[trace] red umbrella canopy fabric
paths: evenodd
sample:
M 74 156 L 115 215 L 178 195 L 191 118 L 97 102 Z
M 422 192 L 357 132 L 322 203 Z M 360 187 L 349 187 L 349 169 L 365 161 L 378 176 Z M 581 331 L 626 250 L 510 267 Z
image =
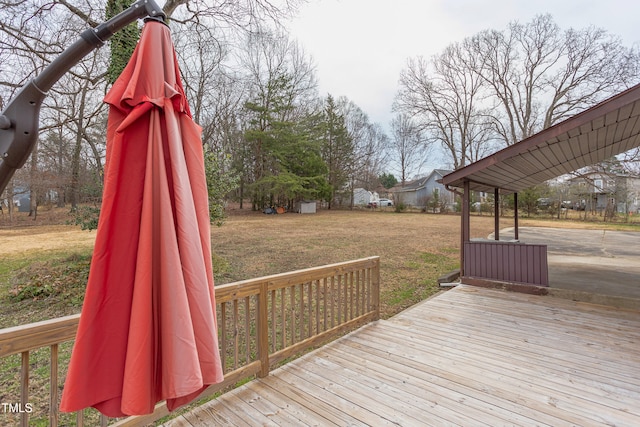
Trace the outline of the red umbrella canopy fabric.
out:
M 110 417 L 152 413 L 157 402 L 166 400 L 170 410 L 189 402 L 209 385 L 222 382 L 223 374 L 219 352 L 211 257 L 209 209 L 200 128 L 192 119 L 182 84 L 169 28 L 160 22 L 149 21 L 144 25 L 140 41 L 129 63 L 104 99 L 110 106 L 107 136 L 107 152 L 103 200 L 89 278 L 76 339 L 61 400 L 61 411 L 75 411 L 91 406 Z

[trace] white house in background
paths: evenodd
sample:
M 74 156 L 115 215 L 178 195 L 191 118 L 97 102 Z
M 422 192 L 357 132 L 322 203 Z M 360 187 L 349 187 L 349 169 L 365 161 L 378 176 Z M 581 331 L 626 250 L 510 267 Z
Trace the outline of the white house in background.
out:
M 366 206 L 370 203 L 379 201 L 379 194 L 374 191 L 369 191 L 363 188 L 355 188 L 353 191 L 353 206 Z
M 614 173 L 592 172 L 583 174 L 579 177 L 571 178 L 569 181 L 571 191 L 578 200 L 574 203 L 574 207 L 580 209 L 585 209 L 592 211 L 602 212 L 608 210 L 620 213 L 637 213 L 640 209 L 640 177 Z
M 455 202 L 455 195 L 444 187 L 439 181 L 444 175 L 453 172 L 449 170 L 435 169 L 427 176 L 413 181 L 407 182 L 403 185 L 399 184 L 388 190 L 393 194 L 393 198 L 396 204 L 404 204 L 408 206 L 437 210 L 438 211 L 444 208 L 451 210 Z

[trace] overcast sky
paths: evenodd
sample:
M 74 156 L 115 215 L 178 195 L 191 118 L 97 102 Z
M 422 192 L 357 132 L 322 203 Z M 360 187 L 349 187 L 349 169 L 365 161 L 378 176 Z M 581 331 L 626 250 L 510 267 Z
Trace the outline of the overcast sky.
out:
M 630 46 L 640 42 L 640 0 L 494 0 L 490 1 L 456 0 L 311 0 L 300 9 L 299 16 L 288 25 L 292 38 L 297 39 L 316 64 L 320 94 L 330 93 L 335 97 L 346 96 L 368 114 L 371 121 L 379 123 L 387 128 L 392 117 L 391 106 L 398 87 L 398 78 L 408 59 L 419 56 L 429 57 L 440 52 L 448 45 L 489 28 L 503 31 L 510 21 L 529 22 L 535 15 L 549 13 L 562 29 L 575 28 L 579 29 L 591 26 L 601 27 L 622 38 L 624 44 Z

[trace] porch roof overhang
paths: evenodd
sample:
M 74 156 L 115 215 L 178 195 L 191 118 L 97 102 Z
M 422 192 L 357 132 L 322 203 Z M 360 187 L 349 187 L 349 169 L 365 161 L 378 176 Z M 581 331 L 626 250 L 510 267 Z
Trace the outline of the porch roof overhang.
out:
M 566 120 L 517 143 L 447 175 L 442 178 L 442 183 L 449 187 L 463 188 L 465 180 L 469 182 L 470 189 L 475 191 L 492 192 L 498 188 L 502 194 L 514 193 L 593 164 L 601 162 L 616 155 L 640 146 L 640 83 Z

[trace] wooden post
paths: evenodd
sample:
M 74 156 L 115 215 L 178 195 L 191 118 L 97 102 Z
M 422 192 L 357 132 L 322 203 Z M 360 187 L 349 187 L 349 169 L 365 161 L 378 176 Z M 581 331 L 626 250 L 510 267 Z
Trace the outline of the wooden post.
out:
M 465 180 L 464 183 L 462 201 L 461 224 L 461 236 L 460 259 L 460 277 L 464 276 L 464 252 L 465 242 L 468 242 L 470 239 L 470 184 L 468 180 Z
M 515 240 L 519 240 L 519 235 L 518 214 L 518 194 L 514 192 L 514 238 Z
M 499 242 L 499 215 L 500 217 L 499 208 L 499 189 L 495 187 L 494 192 L 494 239 Z
M 372 302 L 375 314 L 374 317 L 375 321 L 380 319 L 380 258 L 376 257 L 374 261 L 374 266 L 371 273 L 372 297 Z

